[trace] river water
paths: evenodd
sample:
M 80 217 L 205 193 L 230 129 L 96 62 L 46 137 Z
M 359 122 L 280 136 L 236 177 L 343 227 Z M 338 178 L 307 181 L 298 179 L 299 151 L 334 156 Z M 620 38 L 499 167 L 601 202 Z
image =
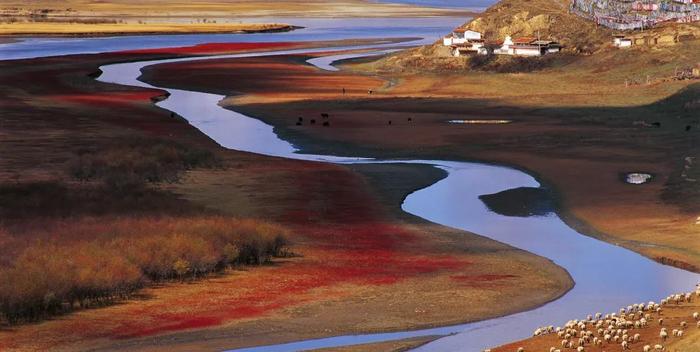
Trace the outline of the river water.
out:
M 20 59 L 62 55 L 99 53 L 129 50 L 188 46 L 205 43 L 260 42 L 339 40 L 344 39 L 371 38 L 423 37 L 435 41 L 453 28 L 462 24 L 469 19 L 457 17 L 423 18 L 293 18 L 272 17 L 264 18 L 241 19 L 242 22 L 275 23 L 287 23 L 304 27 L 290 32 L 245 34 L 202 34 L 180 35 L 153 35 L 77 38 L 39 38 L 35 37 L 19 38 L 19 42 L 0 44 L 0 60 Z
M 630 304 L 658 300 L 672 293 L 691 290 L 700 279 L 700 275 L 657 263 L 627 249 L 580 234 L 565 224 L 556 214 L 540 217 L 508 217 L 491 212 L 478 197 L 518 187 L 539 187 L 537 180 L 525 173 L 511 168 L 459 161 L 418 160 L 398 161 L 366 159 L 361 156 L 331 156 L 302 154 L 297 147 L 279 138 L 274 132 L 273 127 L 251 117 L 218 106 L 224 96 L 200 92 L 158 87 L 137 80 L 143 67 L 161 63 L 201 60 L 187 58 L 182 59 L 128 63 L 103 66 L 100 81 L 135 86 L 166 89 L 172 95 L 157 105 L 180 115 L 225 148 L 294 159 L 311 160 L 342 163 L 396 162 L 434 165 L 447 171 L 448 175 L 445 179 L 409 195 L 401 206 L 405 211 L 435 223 L 476 233 L 550 259 L 567 270 L 575 281 L 575 287 L 561 298 L 534 310 L 479 322 L 439 328 L 380 334 L 350 335 L 302 341 L 286 344 L 243 349 L 237 351 L 290 351 L 364 343 L 438 334 L 454 334 L 421 347 L 420 351 L 477 351 L 529 336 L 538 326 L 553 324 L 562 324 L 570 319 L 583 317 L 596 312 L 613 312 Z M 280 52 L 217 56 L 211 58 L 232 58 L 292 54 L 311 50 L 278 51 Z M 320 69 L 327 68 L 328 60 L 311 60 L 311 64 L 318 63 Z
M 299 147 L 279 138 L 271 126 L 256 119 L 218 106 L 223 96 L 193 91 L 164 88 L 172 95 L 157 105 L 183 116 L 192 125 L 226 148 L 287 158 L 342 163 L 396 162 L 434 165 L 449 172 L 446 178 L 407 197 L 402 206 L 405 211 L 433 222 L 479 234 L 550 259 L 568 271 L 576 283 L 575 287 L 561 298 L 536 309 L 504 317 L 471 323 L 438 328 L 399 332 L 340 336 L 244 349 L 238 351 L 291 351 L 365 343 L 439 334 L 451 335 L 421 347 L 420 351 L 476 351 L 529 336 L 535 328 L 542 325 L 557 324 L 597 312 L 611 312 L 629 304 L 661 299 L 670 293 L 690 290 L 700 279 L 700 275 L 659 264 L 626 249 L 582 235 L 569 227 L 555 214 L 542 217 L 508 217 L 491 212 L 477 197 L 519 187 L 539 187 L 537 180 L 523 172 L 505 167 L 457 161 L 431 160 L 377 160 L 355 156 L 308 155 L 299 152 Z M 378 37 L 420 37 L 427 38 L 412 44 L 431 42 L 465 20 L 456 18 L 440 19 L 406 19 L 398 20 L 356 19 L 314 24 L 303 32 L 232 35 L 149 36 L 79 39 L 49 39 L 31 38 L 18 43 L 0 45 L 0 59 L 7 59 L 197 44 L 210 42 L 320 40 Z M 199 58 L 180 59 L 116 64 L 102 67 L 101 81 L 143 87 L 153 87 L 138 80 L 141 68 L 154 64 L 203 59 Z M 307 50 L 216 56 L 210 58 L 235 58 L 329 50 L 325 49 Z M 344 55 L 309 61 L 321 69 L 333 70 L 332 61 L 349 57 Z

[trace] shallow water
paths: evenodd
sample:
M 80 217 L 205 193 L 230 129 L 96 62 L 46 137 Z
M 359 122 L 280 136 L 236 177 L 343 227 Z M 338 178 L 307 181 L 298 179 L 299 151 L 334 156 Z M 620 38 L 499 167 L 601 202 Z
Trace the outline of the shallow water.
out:
M 322 156 L 299 153 L 298 148 L 278 137 L 271 126 L 253 118 L 222 108 L 217 104 L 225 97 L 212 94 L 166 88 L 172 95 L 157 105 L 177 113 L 221 145 L 227 148 L 294 159 L 317 160 L 342 163 L 359 162 L 392 162 L 428 164 L 445 169 L 449 173 L 446 178 L 407 197 L 402 206 L 405 211 L 436 223 L 476 233 L 550 259 L 568 271 L 576 283 L 575 287 L 561 298 L 534 310 L 473 323 L 430 329 L 380 334 L 349 335 L 302 341 L 285 344 L 241 349 L 236 351 L 289 351 L 391 340 L 410 337 L 440 334 L 454 334 L 421 347 L 418 351 L 476 351 L 530 336 L 533 330 L 542 325 L 562 324 L 568 320 L 597 312 L 613 312 L 626 305 L 660 299 L 671 293 L 690 290 L 700 279 L 700 275 L 657 263 L 627 249 L 582 235 L 566 225 L 556 214 L 542 217 L 506 217 L 490 211 L 477 197 L 519 187 L 540 187 L 539 183 L 530 175 L 511 168 L 467 162 L 418 160 L 400 161 L 360 159 L 354 156 Z M 153 87 L 137 80 L 141 67 L 160 63 L 193 60 L 184 59 L 116 64 L 102 67 L 101 81 L 145 87 Z M 307 50 L 295 50 L 271 53 L 218 56 L 231 58 L 294 53 Z
M 469 18 L 453 17 L 427 18 L 271 18 L 242 19 L 246 22 L 285 23 L 306 27 L 295 31 L 278 33 L 162 35 L 148 35 L 84 38 L 62 38 L 28 37 L 14 43 L 0 44 L 0 60 L 18 59 L 75 54 L 98 53 L 142 49 L 188 46 L 205 43 L 260 42 L 303 41 L 319 41 L 364 38 L 416 37 L 432 38 L 428 41 L 434 41 L 455 27 L 466 22 Z

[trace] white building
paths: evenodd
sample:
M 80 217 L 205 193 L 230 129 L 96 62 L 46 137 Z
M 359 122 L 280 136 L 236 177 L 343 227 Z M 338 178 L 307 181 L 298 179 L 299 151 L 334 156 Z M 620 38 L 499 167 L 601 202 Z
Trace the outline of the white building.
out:
M 470 40 L 465 43 L 461 45 L 452 45 L 451 47 L 453 56 L 457 57 L 461 56 L 475 53 L 479 53 L 481 49 L 484 49 L 484 40 Z
M 613 45 L 620 48 L 623 48 L 632 46 L 632 40 L 623 36 L 618 35 L 613 37 Z
M 519 56 L 540 56 L 552 53 L 558 53 L 561 49 L 561 45 L 555 41 L 547 40 L 541 40 L 531 37 L 524 37 L 513 40 L 510 36 L 507 36 L 500 48 L 494 50 L 495 54 Z
M 451 34 L 443 38 L 443 44 L 446 46 L 459 45 L 464 44 L 471 40 L 481 40 L 481 34 L 482 33 L 462 28 L 459 28 L 454 30 Z
M 514 44 L 511 37 L 510 36 L 506 36 L 506 37 L 500 48 L 498 48 L 494 50 L 494 54 L 511 55 L 513 55 L 512 45 Z

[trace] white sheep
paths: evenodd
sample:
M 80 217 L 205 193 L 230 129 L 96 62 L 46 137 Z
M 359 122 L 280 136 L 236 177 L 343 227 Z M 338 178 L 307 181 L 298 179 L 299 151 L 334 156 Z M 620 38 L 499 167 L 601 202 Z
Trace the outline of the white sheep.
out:
M 627 341 L 622 341 L 621 346 L 623 350 L 625 350 L 629 349 L 629 345 Z
M 583 346 L 579 346 L 577 349 L 577 352 L 585 352 L 585 348 Z
M 523 352 L 526 350 L 522 347 L 518 347 L 517 352 Z
M 692 315 L 693 319 L 697 321 L 700 320 L 700 313 L 698 312 L 694 312 Z
M 679 330 L 677 333 L 677 337 L 683 337 L 684 333 L 684 331 L 683 330 Z
M 650 345 L 645 345 L 643 348 L 643 352 L 650 352 L 652 348 Z
M 655 350 L 657 351 L 661 351 L 665 350 L 664 346 L 660 345 L 661 344 L 656 344 L 654 347 Z
M 681 321 L 680 324 L 681 327 L 686 328 L 688 324 L 687 323 L 686 321 Z
M 661 330 L 659 334 L 659 336 L 664 342 L 668 336 L 668 334 L 665 330 Z

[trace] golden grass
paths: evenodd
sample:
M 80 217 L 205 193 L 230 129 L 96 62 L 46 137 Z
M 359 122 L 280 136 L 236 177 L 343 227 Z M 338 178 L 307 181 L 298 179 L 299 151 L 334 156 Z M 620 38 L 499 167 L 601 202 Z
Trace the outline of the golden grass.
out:
M 2 2 L 2 9 L 13 15 L 26 15 L 34 11 L 45 9 L 53 10 L 46 16 L 62 15 L 67 16 L 112 16 L 117 18 L 140 17 L 153 17 L 220 18 L 274 16 L 331 17 L 373 17 L 396 16 L 415 16 L 464 15 L 468 12 L 431 8 L 400 4 L 384 4 L 366 0 L 312 0 L 308 1 L 288 0 L 269 1 L 253 0 L 201 0 L 185 1 L 181 0 L 171 1 L 158 0 L 152 1 L 120 0 L 107 2 L 82 0 L 54 1 L 42 0 L 30 2 L 11 0 Z
M 247 24 L 237 23 L 164 23 L 160 24 L 152 23 L 145 24 L 109 23 L 92 24 L 48 22 L 18 22 L 14 23 L 0 23 L 0 35 L 41 35 L 45 34 L 62 35 L 91 35 L 100 34 L 104 35 L 117 34 L 166 33 L 227 33 L 284 30 L 291 29 L 288 24 L 273 24 L 251 23 Z

